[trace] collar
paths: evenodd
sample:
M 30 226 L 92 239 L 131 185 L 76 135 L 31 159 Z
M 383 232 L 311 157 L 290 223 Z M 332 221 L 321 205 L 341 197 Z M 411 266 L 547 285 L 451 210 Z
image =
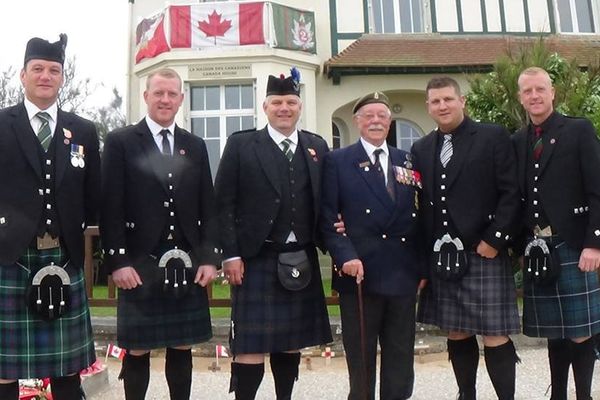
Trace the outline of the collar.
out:
M 156 122 L 151 119 L 148 115 L 146 115 L 145 120 L 152 135 L 157 135 L 159 134 L 161 130 L 166 129 L 170 131 L 168 132 L 172 135 L 174 134 L 175 126 L 175 122 L 168 126 L 164 127 L 160 125 Z
M 274 142 L 278 145 L 284 140 L 286 139 L 290 139 L 294 145 L 298 145 L 298 133 L 297 129 L 292 132 L 289 136 L 287 136 L 278 131 L 269 124 L 267 125 L 268 133 L 269 135 Z
M 465 115 L 463 119 L 459 125 L 453 130 L 450 132 L 444 132 L 438 127 L 436 128 L 436 132 L 441 136 L 448 134 L 452 134 L 452 138 L 453 142 L 454 140 L 464 129 L 468 121 L 469 120 L 467 116 Z
M 547 132 L 551 130 L 551 129 L 555 124 L 556 119 L 559 114 L 555 111 L 553 111 L 548 117 L 547 119 L 543 121 L 540 125 L 536 125 L 542 128 L 542 135 Z M 533 134 L 535 126 L 537 126 L 530 122 L 529 127 L 529 131 L 532 135 Z
M 360 141 L 368 156 L 372 158 L 373 152 L 377 149 L 382 149 L 384 154 L 389 157 L 389 150 L 386 142 L 384 140 L 384 142 L 381 146 L 377 147 L 372 144 L 368 142 L 363 138 L 361 136 Z
M 57 117 L 58 107 L 56 102 L 52 104 L 49 108 L 43 110 L 39 108 L 25 97 L 24 101 L 24 105 L 26 109 L 28 116 L 30 122 L 34 118 L 37 113 L 41 111 L 45 112 L 49 114 L 53 122 L 57 123 Z

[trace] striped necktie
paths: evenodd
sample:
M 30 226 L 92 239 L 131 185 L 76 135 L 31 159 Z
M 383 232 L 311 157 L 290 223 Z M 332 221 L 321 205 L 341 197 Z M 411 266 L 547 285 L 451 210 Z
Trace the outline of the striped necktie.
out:
M 294 153 L 291 148 L 292 142 L 289 138 L 285 138 L 280 144 L 282 150 L 287 159 L 291 162 L 291 161 L 293 157 Z
M 535 161 L 538 161 L 540 159 L 543 148 L 542 135 L 542 129 L 539 125 L 534 128 L 534 137 L 533 156 Z
M 443 167 L 445 168 L 453 155 L 452 136 L 451 134 L 444 134 L 444 140 L 440 154 L 440 161 Z
M 37 136 L 41 144 L 45 151 L 47 151 L 49 147 L 52 137 L 50 125 L 49 123 L 51 118 L 47 112 L 37 112 L 36 117 L 41 121 L 41 125 L 37 132 Z

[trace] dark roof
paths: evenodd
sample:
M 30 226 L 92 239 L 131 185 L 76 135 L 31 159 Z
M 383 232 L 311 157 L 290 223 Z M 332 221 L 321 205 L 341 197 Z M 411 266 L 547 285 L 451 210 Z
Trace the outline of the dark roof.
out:
M 474 35 L 406 34 L 367 34 L 362 36 L 341 52 L 325 62 L 324 71 L 329 77 L 338 78 L 345 75 L 386 74 L 394 73 L 475 72 L 490 71 L 494 62 L 509 50 L 515 51 L 525 46 L 530 46 L 540 38 L 518 36 Z M 576 58 L 581 66 L 597 60 L 600 49 L 600 36 L 596 35 L 590 36 L 552 35 L 543 37 L 547 47 L 569 59 Z

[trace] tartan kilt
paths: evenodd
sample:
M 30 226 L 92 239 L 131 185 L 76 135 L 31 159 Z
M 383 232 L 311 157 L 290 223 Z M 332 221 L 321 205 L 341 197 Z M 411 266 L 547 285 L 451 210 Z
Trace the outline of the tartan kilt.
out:
M 26 304 L 26 294 L 30 280 L 30 270 L 33 274 L 42 267 L 53 262 L 57 265 L 64 265 L 67 257 L 61 249 L 44 250 L 28 249 L 17 263 L 10 265 L 0 265 L 0 379 L 16 379 L 57 377 L 78 373 L 95 362 L 95 349 L 85 287 L 83 268 L 67 264 L 65 269 L 71 279 L 70 292 L 70 303 L 67 311 L 61 318 L 51 321 L 42 320 L 29 310 Z
M 244 259 L 245 267 L 242 285 L 232 287 L 232 309 L 230 335 L 230 348 L 233 354 L 272 353 L 299 349 L 332 342 L 332 338 L 317 256 L 316 249 L 310 245 L 306 250 L 312 266 L 312 279 L 307 287 L 298 291 L 291 291 L 284 288 L 278 280 L 277 271 L 277 253 L 269 251 L 261 251 L 256 257 Z
M 566 243 L 562 242 L 555 247 L 561 263 L 561 272 L 555 284 L 546 286 L 533 285 L 529 280 L 524 283 L 523 331 L 525 335 L 533 337 L 560 338 L 574 338 L 591 336 L 600 333 L 600 289 L 597 271 L 585 273 L 579 269 L 578 264 L 581 252 L 569 247 Z
M 517 305 L 515 284 L 509 256 L 504 252 L 493 259 L 485 259 L 472 250 L 469 254 L 469 271 L 459 280 L 454 282 L 444 281 L 433 275 L 429 283 L 420 295 L 417 317 L 418 322 L 435 325 L 445 330 L 491 336 L 503 336 L 520 332 L 520 323 Z
M 191 284 L 186 295 L 180 298 L 176 298 L 165 293 L 162 288 L 163 282 L 162 273 L 158 266 L 158 259 L 149 257 L 144 261 L 134 266 L 142 280 L 143 284 L 134 289 L 126 290 L 119 289 L 118 296 L 117 319 L 117 339 L 119 347 L 131 350 L 147 350 L 161 348 L 181 346 L 187 346 L 207 341 L 212 337 L 212 331 L 207 292 L 205 288 L 193 283 L 197 268 L 193 268 L 188 280 Z

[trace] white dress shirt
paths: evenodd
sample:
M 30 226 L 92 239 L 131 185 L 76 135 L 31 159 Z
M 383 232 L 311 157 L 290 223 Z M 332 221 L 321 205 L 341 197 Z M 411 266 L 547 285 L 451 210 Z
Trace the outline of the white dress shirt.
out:
M 57 122 L 57 115 L 58 107 L 56 102 L 54 103 L 48 108 L 44 110 L 40 109 L 26 98 L 24 100 L 24 105 L 26 109 L 31 127 L 36 134 L 42 125 L 42 121 L 35 115 L 40 111 L 48 113 L 50 117 L 49 125 L 51 130 L 52 137 L 56 128 Z
M 374 154 L 375 150 L 380 149 L 384 151 L 379 155 L 379 161 L 384 174 L 386 186 L 388 181 L 388 169 L 389 155 L 389 151 L 386 141 L 381 146 L 377 147 L 368 142 L 361 137 L 360 140 L 362 145 L 370 159 L 371 163 L 375 163 L 375 156 Z
M 155 142 L 158 148 L 161 152 L 163 151 L 162 146 L 163 135 L 160 132 L 164 129 L 170 130 L 167 136 L 169 142 L 170 148 L 170 154 L 174 154 L 174 134 L 175 124 L 174 122 L 170 125 L 166 127 L 160 125 L 154 121 L 147 115 L 145 119 L 148 126 Z

